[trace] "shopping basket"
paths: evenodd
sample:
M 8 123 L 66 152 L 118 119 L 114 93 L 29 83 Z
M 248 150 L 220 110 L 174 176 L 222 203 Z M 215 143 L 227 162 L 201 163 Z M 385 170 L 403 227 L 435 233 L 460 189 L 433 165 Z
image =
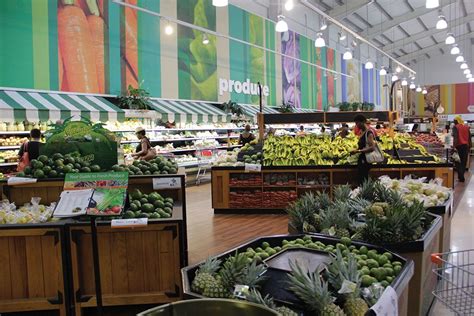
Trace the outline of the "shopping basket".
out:
M 433 294 L 438 300 L 457 315 L 474 315 L 474 249 L 468 250 L 431 254 L 431 261 L 437 266 L 432 270 L 438 276 L 438 283 Z

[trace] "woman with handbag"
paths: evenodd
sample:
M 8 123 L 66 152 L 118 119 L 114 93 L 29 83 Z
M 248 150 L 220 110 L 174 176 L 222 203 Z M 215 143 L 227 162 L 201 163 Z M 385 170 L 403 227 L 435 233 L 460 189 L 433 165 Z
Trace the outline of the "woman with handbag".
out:
M 39 157 L 40 148 L 42 144 L 41 141 L 41 131 L 35 128 L 30 131 L 30 135 L 29 140 L 21 145 L 18 155 L 19 155 L 19 163 L 16 171 L 22 171 L 29 165 L 31 160 L 36 159 Z
M 144 128 L 142 127 L 138 127 L 135 134 L 140 141 L 140 144 L 137 146 L 136 153 L 132 154 L 132 158 L 133 157 L 140 160 L 147 160 L 145 161 L 151 160 L 155 158 L 157 154 L 155 149 L 151 144 L 150 140 L 146 137 L 146 132 Z
M 355 116 L 354 121 L 357 127 L 360 131 L 359 139 L 358 144 L 358 149 L 351 152 L 351 154 L 355 154 L 359 153 L 358 162 L 358 181 L 360 185 L 369 178 L 370 163 L 374 161 L 368 162 L 367 155 L 373 152 L 376 148 L 375 135 L 372 129 L 367 127 L 367 119 L 362 115 L 360 114 Z

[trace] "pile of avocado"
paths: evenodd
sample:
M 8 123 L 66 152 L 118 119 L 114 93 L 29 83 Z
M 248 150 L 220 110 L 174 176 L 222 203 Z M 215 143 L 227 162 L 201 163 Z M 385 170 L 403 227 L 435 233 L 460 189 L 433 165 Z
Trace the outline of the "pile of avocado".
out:
M 136 189 L 129 194 L 130 207 L 123 213 L 123 218 L 148 218 L 153 219 L 166 218 L 170 218 L 172 215 L 174 200 L 169 197 L 162 197 L 159 193 L 155 192 L 148 194 L 143 194 L 140 190 Z
M 176 174 L 178 168 L 177 164 L 173 161 L 169 159 L 159 156 L 149 161 L 135 160 L 130 166 L 124 165 L 116 165 L 112 166 L 112 171 L 119 172 L 123 172 L 125 171 L 129 173 L 129 175 L 146 175 L 169 174 Z

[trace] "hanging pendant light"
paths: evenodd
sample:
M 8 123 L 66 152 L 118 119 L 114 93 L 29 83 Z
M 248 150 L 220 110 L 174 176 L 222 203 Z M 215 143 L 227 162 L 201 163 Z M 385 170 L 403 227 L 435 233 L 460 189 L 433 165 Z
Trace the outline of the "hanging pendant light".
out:
M 471 73 L 470 69 L 465 69 L 463 73 L 466 75 Z
M 323 35 L 322 33 L 318 33 L 317 35 L 317 39 L 315 41 L 315 47 L 320 48 L 325 47 L 325 40 L 322 35 Z
M 395 74 L 393 74 L 391 78 L 391 81 L 394 82 L 398 80 L 399 79 L 397 75 Z
M 328 26 L 326 20 L 323 18 L 321 18 L 320 29 L 322 31 L 326 30 Z
M 379 75 L 382 76 L 383 76 L 387 75 L 387 72 L 384 66 L 382 66 L 379 72 Z
M 414 82 L 411 82 L 410 86 L 408 87 L 412 90 L 416 88 L 416 84 L 415 86 Z
M 469 83 L 473 83 L 474 82 L 474 78 L 469 78 L 468 81 Z
M 462 55 L 458 55 L 456 58 L 456 62 L 464 62 L 464 59 Z
M 445 40 L 445 44 L 450 45 L 455 43 L 455 38 L 453 34 L 452 33 L 448 33 L 446 38 Z
M 460 53 L 460 50 L 458 46 L 456 45 L 458 44 L 454 44 L 450 51 L 451 56 L 452 55 L 456 55 Z
M 345 53 L 343 55 L 343 59 L 346 60 L 351 60 L 353 57 L 352 53 L 350 49 L 347 49 Z
M 286 11 L 290 11 L 294 8 L 294 4 L 293 0 L 288 0 L 286 1 L 284 6 Z
M 289 31 L 288 30 L 288 25 L 286 21 L 285 22 L 285 17 L 282 15 L 278 15 L 277 20 L 278 18 L 278 21 L 275 26 L 275 31 L 280 33 Z
M 416 92 L 422 92 L 422 89 L 419 84 L 417 88 L 416 87 Z
M 206 33 L 204 33 L 203 36 L 202 42 L 204 45 L 208 45 L 209 43 L 209 39 Z
M 171 24 L 168 22 L 166 25 L 164 30 L 166 35 L 170 35 L 173 34 L 174 30 Z
M 407 86 L 408 84 L 407 80 L 405 78 L 401 81 L 401 85 L 403 86 Z
M 471 74 L 466 74 L 466 78 L 468 79 L 473 77 L 473 75 Z
M 374 67 L 373 63 L 369 60 L 365 63 L 365 69 L 373 69 Z
M 463 62 L 465 63 L 463 63 L 460 65 L 460 69 L 468 69 L 468 67 L 467 63 Z
M 338 33 L 339 42 L 340 40 L 341 42 L 345 40 L 347 36 L 346 37 L 346 33 L 345 33 L 341 30 L 342 31 Z
M 445 15 L 439 15 L 438 18 L 438 20 L 436 24 L 436 29 L 440 30 L 445 29 L 446 29 L 448 25 L 445 17 L 443 16 Z
M 397 64 L 396 71 L 398 73 L 400 73 L 402 70 L 400 66 L 398 65 Z
M 439 0 L 426 0 L 425 6 L 427 9 L 431 9 L 436 8 L 439 6 Z
M 228 0 L 212 0 L 212 5 L 218 7 L 224 7 L 228 5 Z
M 422 91 L 422 94 L 427 94 L 427 89 L 424 87 Z

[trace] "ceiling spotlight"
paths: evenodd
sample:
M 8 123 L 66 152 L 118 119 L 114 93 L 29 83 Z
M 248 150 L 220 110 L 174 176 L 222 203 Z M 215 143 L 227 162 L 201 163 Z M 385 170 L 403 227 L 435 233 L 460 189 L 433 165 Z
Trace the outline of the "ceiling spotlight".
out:
M 204 33 L 203 36 L 202 42 L 204 45 L 208 45 L 209 43 L 209 39 L 206 33 Z
M 444 16 L 445 15 L 439 15 L 438 18 L 438 20 L 436 24 L 436 29 L 440 30 L 445 29 L 446 29 L 448 25 L 446 20 Z
M 353 57 L 352 53 L 350 49 L 347 49 L 345 53 L 343 55 L 343 59 L 346 60 L 351 60 Z
M 460 65 L 460 69 L 468 69 L 468 67 L 467 63 L 463 62 L 465 63 L 463 63 Z
M 290 11 L 294 8 L 294 4 L 293 0 L 288 0 L 286 1 L 284 6 L 286 11 Z
M 170 35 L 173 34 L 174 30 L 171 24 L 170 25 L 169 21 L 165 27 L 165 31 L 164 29 L 166 35 Z
M 356 40 L 355 39 L 353 40 L 352 41 L 351 43 L 352 47 L 355 47 L 353 48 L 357 47 L 358 44 Z
M 466 74 L 466 78 L 469 79 L 473 77 L 473 75 L 471 74 Z
M 469 83 L 473 83 L 474 82 L 474 78 L 469 78 L 468 81 Z
M 344 41 L 346 39 L 346 35 L 345 33 L 341 31 L 342 32 L 338 32 L 338 35 L 339 41 Z
M 456 58 L 456 62 L 464 62 L 464 59 L 462 55 L 458 55 Z
M 328 28 L 326 27 L 328 26 L 326 21 L 323 17 L 321 20 L 320 26 L 320 30 L 322 31 Z
M 414 88 L 415 90 L 416 86 L 412 81 L 409 87 L 412 91 Z
M 446 38 L 445 40 L 445 44 L 450 45 L 455 43 L 455 38 L 453 34 L 452 33 L 448 33 Z
M 385 76 L 387 73 L 387 72 L 384 66 L 382 66 L 379 72 L 380 77 L 381 76 Z
M 450 54 L 455 55 L 459 54 L 460 52 L 460 50 L 458 46 L 456 45 L 458 44 L 454 44 L 450 51 Z
M 410 77 L 410 78 L 413 82 L 416 78 L 414 75 Z
M 315 41 L 315 47 L 319 48 L 324 47 L 326 43 L 325 44 L 325 39 L 321 36 L 323 35 L 322 33 L 318 33 L 317 35 L 317 39 Z
M 365 69 L 372 69 L 374 68 L 374 64 L 369 60 L 365 63 Z
M 218 7 L 224 7 L 228 5 L 228 0 L 212 0 L 212 5 Z
M 465 69 L 463 73 L 466 75 L 471 73 L 470 69 Z
M 393 74 L 391 78 L 391 81 L 394 82 L 398 80 L 399 79 L 397 75 L 395 74 Z
M 422 92 L 422 88 L 418 85 L 417 89 L 416 87 L 416 92 Z
M 288 25 L 286 21 L 285 22 L 285 17 L 282 15 L 278 15 L 278 22 L 276 23 L 275 30 L 280 33 L 288 31 Z
M 422 93 L 423 94 L 427 94 L 428 93 L 426 88 L 423 88 Z
M 425 6 L 427 9 L 431 9 L 436 8 L 439 6 L 439 0 L 426 0 Z
M 397 64 L 396 71 L 398 73 L 400 73 L 402 70 L 400 66 L 398 65 Z
M 401 81 L 401 85 L 403 86 L 407 86 L 408 84 L 407 80 L 405 78 Z

